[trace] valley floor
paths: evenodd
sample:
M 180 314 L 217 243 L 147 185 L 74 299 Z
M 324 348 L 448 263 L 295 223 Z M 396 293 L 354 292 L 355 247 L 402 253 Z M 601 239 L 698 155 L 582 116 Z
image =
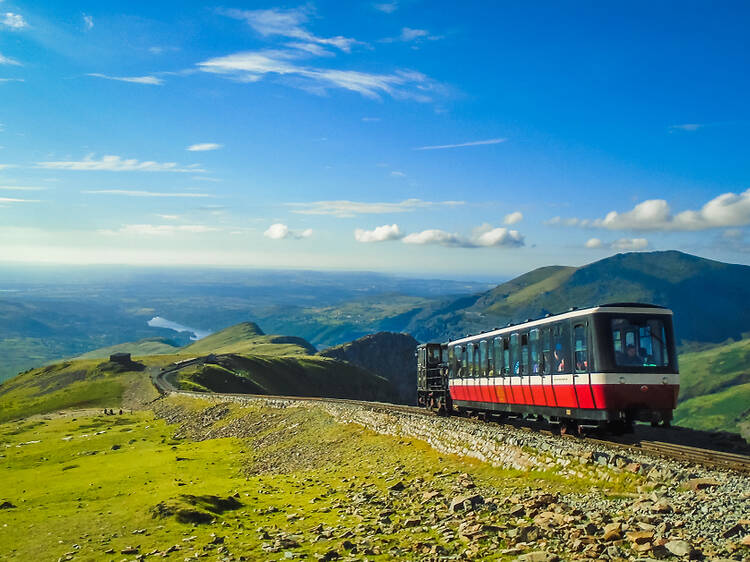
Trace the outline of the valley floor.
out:
M 3 558 L 19 560 L 135 560 L 144 558 L 234 560 L 516 559 L 539 560 L 695 556 L 702 555 L 749 559 L 747 512 L 743 516 L 741 496 L 750 497 L 748 479 L 719 474 L 717 481 L 692 492 L 670 468 L 639 474 L 583 453 L 557 464 L 547 453 L 508 443 L 504 466 L 492 466 L 492 452 L 478 441 L 467 442 L 462 456 L 449 452 L 445 441 L 430 444 L 409 434 L 405 424 L 397 432 L 387 418 L 258 400 L 241 404 L 173 397 L 158 401 L 153 409 L 105 416 L 98 409 L 43 415 L 0 425 L 0 550 Z M 698 536 L 695 519 L 707 519 L 698 506 L 726 505 L 718 521 L 728 536 Z M 484 446 L 488 463 L 470 457 Z M 728 489 L 738 502 L 721 504 Z

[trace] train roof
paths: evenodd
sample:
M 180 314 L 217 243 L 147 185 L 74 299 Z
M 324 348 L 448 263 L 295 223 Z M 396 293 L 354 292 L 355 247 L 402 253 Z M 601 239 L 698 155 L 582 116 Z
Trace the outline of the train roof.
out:
M 544 324 L 558 320 L 563 320 L 596 313 L 643 313 L 665 315 L 673 315 L 672 311 L 665 307 L 653 304 L 632 302 L 624 302 L 620 303 L 608 303 L 582 309 L 572 308 L 567 311 L 556 314 L 549 314 L 537 319 L 529 319 L 525 322 L 513 323 L 496 329 L 467 336 L 453 340 L 449 340 L 449 345 L 472 341 L 477 338 L 486 337 L 492 337 L 520 329 Z

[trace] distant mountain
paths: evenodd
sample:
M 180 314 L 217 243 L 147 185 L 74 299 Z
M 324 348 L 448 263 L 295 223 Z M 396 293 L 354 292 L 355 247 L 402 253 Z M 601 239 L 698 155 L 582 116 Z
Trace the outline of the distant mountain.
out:
M 411 333 L 421 341 L 435 340 L 440 341 L 493 328 L 511 321 L 516 322 L 566 310 L 572 306 L 581 308 L 611 302 L 650 302 L 671 308 L 675 314 L 675 324 L 678 340 L 682 342 L 722 342 L 729 338 L 740 339 L 743 332 L 750 330 L 750 267 L 723 263 L 675 251 L 619 254 L 578 268 L 555 266 L 540 268 L 498 286 L 474 298 L 438 303 L 414 311 L 405 323 L 397 329 Z
M 415 351 L 419 342 L 407 334 L 381 332 L 376 334 L 369 335 L 351 342 L 323 350 L 318 355 L 332 358 L 352 364 L 385 378 L 395 387 L 398 402 L 406 404 L 416 404 L 416 364 Z

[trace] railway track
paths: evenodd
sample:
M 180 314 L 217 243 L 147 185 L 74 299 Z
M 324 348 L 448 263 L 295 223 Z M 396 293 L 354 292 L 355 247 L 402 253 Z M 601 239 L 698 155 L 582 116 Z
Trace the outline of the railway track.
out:
M 587 441 L 600 444 L 604 446 L 670 458 L 677 461 L 694 463 L 713 468 L 729 469 L 750 475 L 750 456 L 741 454 L 652 440 L 643 440 L 626 443 L 591 437 L 583 437 Z M 397 412 L 425 416 L 437 416 L 434 412 L 420 407 L 340 398 L 239 394 L 228 394 L 214 393 L 213 396 L 221 396 L 238 400 L 249 399 L 292 401 L 322 402 L 351 405 L 382 412 Z M 206 398 L 205 394 L 178 390 L 170 383 L 167 376 L 187 366 L 201 362 L 202 358 L 196 358 L 189 362 L 151 373 L 153 383 L 162 396 L 173 393 L 201 398 Z M 543 429 L 534 429 L 528 426 L 514 426 L 513 427 L 554 435 L 551 431 Z M 565 436 L 570 439 L 579 439 L 579 437 Z M 488 423 L 473 420 L 479 423 Z

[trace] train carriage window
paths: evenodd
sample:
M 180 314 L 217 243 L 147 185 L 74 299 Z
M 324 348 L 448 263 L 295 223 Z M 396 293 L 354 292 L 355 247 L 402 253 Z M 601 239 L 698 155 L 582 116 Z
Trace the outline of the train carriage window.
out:
M 437 347 L 431 347 L 429 350 L 427 360 L 428 360 L 428 364 L 433 365 L 439 364 L 441 360 L 441 348 Z
M 549 328 L 544 328 L 541 330 L 542 334 L 542 355 L 541 357 L 543 369 L 542 370 L 544 374 L 550 374 L 551 370 L 552 360 L 551 337 L 551 332 Z
M 466 364 L 466 368 L 465 377 L 474 377 L 474 346 L 473 342 L 466 345 L 466 358 L 465 362 Z
M 473 357 L 473 377 L 477 377 L 481 376 L 480 347 L 479 344 L 474 344 Z
M 521 366 L 520 364 L 519 374 L 529 374 L 529 335 L 525 333 L 521 335 Z
M 487 340 L 482 340 L 479 345 L 480 367 L 479 365 L 478 376 L 487 376 L 488 366 L 487 368 L 488 358 Z
M 653 318 L 645 318 L 632 317 L 628 318 L 616 318 L 611 321 L 616 365 L 623 366 L 658 367 L 668 366 L 669 358 L 665 328 L 662 320 Z
M 552 339 L 554 344 L 553 353 L 553 362 L 552 369 L 553 373 L 571 373 L 570 354 L 570 342 L 568 322 L 560 322 L 552 326 Z
M 588 371 L 587 333 L 586 326 L 582 324 L 574 326 L 574 342 L 575 364 L 575 371 L 580 373 Z
M 456 347 L 451 345 L 448 349 L 448 367 L 449 377 L 452 378 L 454 377 L 457 370 L 456 365 L 456 355 L 455 353 Z
M 501 337 L 494 338 L 494 345 L 495 373 L 496 375 L 500 375 L 504 372 L 503 367 L 503 341 Z
M 515 333 L 510 336 L 510 364 L 511 374 L 517 375 L 520 374 L 521 369 L 520 362 L 520 338 L 518 333 Z
M 509 342 L 508 338 L 503 338 L 503 374 L 510 374 L 512 369 L 510 357 L 510 349 Z
M 535 374 L 540 372 L 539 340 L 539 329 L 532 329 L 529 333 L 529 342 L 530 364 L 530 373 Z
M 461 364 L 460 377 L 466 377 L 470 376 L 469 363 L 469 356 L 470 358 L 469 351 L 470 351 L 469 346 L 461 347 Z

